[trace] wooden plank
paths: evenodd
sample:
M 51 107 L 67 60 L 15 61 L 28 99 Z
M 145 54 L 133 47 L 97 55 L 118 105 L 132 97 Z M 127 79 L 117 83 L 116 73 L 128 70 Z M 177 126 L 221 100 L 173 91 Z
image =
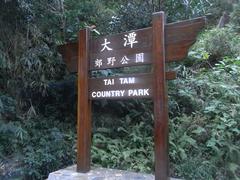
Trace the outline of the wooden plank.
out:
M 188 24 L 180 26 L 174 24 L 170 26 L 171 25 L 166 26 L 166 43 L 167 45 L 174 44 L 182 42 L 186 42 L 195 40 L 196 38 L 197 33 L 200 31 L 204 24 L 202 23 L 196 23 L 192 24 Z
M 199 17 L 201 18 L 197 18 L 190 20 L 182 21 L 180 22 L 167 24 L 165 27 L 166 29 L 166 62 L 170 62 L 177 61 L 181 60 L 187 56 L 188 52 L 188 50 L 196 40 L 197 35 L 199 32 L 204 26 L 206 22 L 206 18 L 204 17 Z
M 133 99 L 140 98 L 151 98 L 152 96 L 152 91 L 153 75 L 148 73 L 149 74 L 137 74 L 113 77 L 95 78 L 89 78 L 89 99 L 93 100 L 98 99 L 128 99 L 135 98 Z M 176 79 L 176 72 L 172 71 L 168 71 L 170 72 L 166 72 L 166 78 L 167 80 L 171 80 Z
M 91 53 L 100 53 L 105 55 L 108 54 L 111 56 L 111 53 L 114 53 L 114 51 L 118 51 L 121 50 L 126 49 L 143 48 L 151 46 L 151 39 L 152 37 L 151 32 L 151 28 L 146 28 L 142 29 L 134 30 L 127 32 L 117 34 L 111 35 L 110 35 L 98 38 L 93 40 L 91 44 Z M 131 47 L 131 45 L 127 43 L 125 47 L 124 45 L 125 43 L 128 38 L 127 37 L 127 36 L 132 33 L 133 33 L 135 40 Z M 106 42 L 110 42 L 106 46 L 113 50 L 107 50 L 103 45 L 105 42 L 105 38 L 107 40 Z
M 91 70 L 96 69 L 102 69 L 111 68 L 122 67 L 126 66 L 139 65 L 138 63 L 125 64 L 121 65 L 120 63 L 115 66 L 111 66 L 111 65 L 99 67 L 95 67 L 95 59 L 101 59 L 106 62 L 108 57 L 115 57 L 118 62 L 126 55 L 132 57 L 138 53 L 147 53 L 148 54 L 148 55 L 145 62 L 141 64 L 148 64 L 152 63 L 152 59 L 148 52 L 151 52 L 152 28 L 151 28 L 147 28 L 109 36 L 102 37 L 95 40 L 91 43 L 91 51 L 90 64 Z M 191 46 L 196 40 L 197 34 L 204 26 L 206 21 L 205 17 L 201 17 L 194 19 L 190 20 L 182 21 L 175 23 L 166 24 L 166 32 L 165 30 L 166 38 L 166 62 L 178 61 L 181 60 L 187 56 L 188 50 Z M 69 43 L 59 47 L 60 52 L 63 56 L 70 72 L 76 72 L 77 70 L 76 66 L 77 62 L 77 43 Z M 139 42 L 134 44 L 134 48 L 125 47 L 123 46 L 124 40 L 124 36 L 132 32 L 136 32 L 137 33 L 136 40 Z M 113 44 L 110 44 L 113 51 L 105 51 L 101 52 L 101 48 L 105 38 Z
M 134 75 L 129 75 L 113 77 L 97 78 L 90 78 L 89 81 L 89 98 L 92 99 L 120 99 L 141 98 L 151 98 L 152 96 L 152 78 L 153 80 L 152 74 L 132 74 Z
M 176 44 L 166 45 L 166 59 L 169 59 L 166 62 L 168 63 L 182 60 L 187 57 L 188 53 L 188 51 L 191 46 L 194 42 L 183 42 L 180 44 Z
M 90 70 L 103 69 L 117 68 L 122 67 L 138 65 L 149 64 L 151 63 L 151 38 L 152 40 L 151 28 L 144 28 L 146 29 L 141 29 L 113 35 L 103 37 L 93 40 L 91 44 Z
M 70 42 L 72 43 L 68 43 L 63 45 L 58 46 L 58 50 L 61 54 L 63 58 L 65 61 L 67 68 L 70 72 L 77 72 L 78 66 L 77 67 L 78 61 L 78 44 L 75 42 Z
M 125 49 L 126 50 L 120 50 L 114 54 L 110 54 L 113 56 L 100 56 L 91 60 L 90 61 L 90 70 L 94 70 L 107 69 L 132 66 L 137 66 L 142 65 L 151 64 L 152 60 L 151 48 L 144 51 L 141 51 L 141 49 L 134 49 L 130 51 Z
M 155 180 L 165 180 L 169 179 L 169 170 L 168 147 L 168 105 L 166 85 L 165 66 L 165 28 L 164 22 L 165 18 L 164 15 L 164 11 L 159 13 L 153 13 L 153 27 L 152 31 L 153 37 L 153 62 L 154 72 L 153 91 L 154 113 L 154 142 L 155 148 L 154 146 L 155 158 Z
M 90 30 L 88 29 L 84 29 L 79 32 L 79 43 L 78 48 L 79 46 L 78 53 L 79 51 L 78 68 L 78 97 L 77 120 L 77 171 L 80 172 L 84 173 L 89 171 L 91 162 L 90 158 L 91 136 L 91 102 L 88 98 L 88 68 L 89 52 L 89 48 Z
M 151 44 L 152 33 L 151 32 L 152 28 L 147 28 L 145 29 L 137 30 L 139 41 L 144 45 L 140 47 L 137 43 L 135 48 L 127 48 L 121 49 L 123 48 L 121 40 L 123 39 L 123 33 L 121 34 L 110 36 L 109 39 L 114 42 L 117 49 L 110 51 L 105 51 L 104 53 L 100 53 L 100 43 L 105 37 L 104 37 L 99 40 L 95 40 L 93 43 L 95 47 L 98 46 L 98 53 L 94 53 L 95 48 L 92 47 L 93 54 L 91 58 L 90 63 L 90 70 L 97 69 L 104 69 L 130 66 L 147 64 L 151 64 L 152 60 L 150 52 L 152 47 Z M 166 61 L 168 62 L 181 60 L 187 56 L 188 50 L 190 47 L 196 40 L 197 33 L 204 27 L 205 22 L 205 18 L 196 18 L 196 19 L 184 21 L 168 24 L 166 26 Z M 137 63 L 131 58 L 137 54 L 135 53 L 143 53 L 147 54 L 147 58 L 141 63 Z M 120 63 L 123 56 L 131 57 L 128 59 L 131 59 L 128 64 L 122 64 Z M 116 59 L 116 63 L 112 65 L 107 63 L 109 57 L 113 57 Z M 97 58 L 103 62 L 101 66 L 96 66 L 95 62 Z
M 206 22 L 206 18 L 204 15 L 203 17 L 199 17 L 188 20 L 184 20 L 177 22 L 170 23 L 166 24 L 165 25 L 166 30 L 170 30 L 168 28 L 174 27 L 177 28 L 184 26 L 186 26 L 198 23 L 205 24 Z
M 177 75 L 175 71 L 168 71 L 170 72 L 166 72 L 166 80 L 172 80 L 176 79 Z

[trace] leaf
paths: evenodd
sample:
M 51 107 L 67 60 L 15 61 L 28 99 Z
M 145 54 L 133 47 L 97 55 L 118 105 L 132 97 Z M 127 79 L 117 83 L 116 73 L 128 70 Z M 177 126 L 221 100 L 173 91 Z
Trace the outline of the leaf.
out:
M 205 132 L 207 131 L 203 128 L 199 126 L 198 125 L 197 129 L 193 130 L 192 133 L 199 135 L 200 134 L 204 132 Z
M 130 157 L 131 151 L 129 150 L 127 151 L 122 152 L 124 159 L 125 160 L 126 160 Z
M 219 148 L 216 146 L 217 142 L 215 138 L 211 138 L 211 139 L 207 141 L 207 147 L 209 147 L 216 151 L 216 152 L 220 152 Z
M 233 132 L 237 133 L 238 136 L 240 133 L 240 129 L 236 128 L 233 128 L 232 131 Z
M 196 140 L 195 140 L 192 138 L 188 136 L 185 140 L 191 145 L 194 146 L 196 145 Z
M 126 128 L 120 127 L 116 130 L 119 132 L 122 132 L 120 131 L 127 133 L 129 132 L 125 129 Z
M 187 158 L 187 155 L 185 151 L 183 150 L 185 149 L 179 148 L 180 154 L 180 156 L 183 160 Z
M 229 165 L 228 166 L 230 171 L 235 174 L 235 171 L 239 168 L 240 168 L 238 164 L 233 163 L 229 163 Z

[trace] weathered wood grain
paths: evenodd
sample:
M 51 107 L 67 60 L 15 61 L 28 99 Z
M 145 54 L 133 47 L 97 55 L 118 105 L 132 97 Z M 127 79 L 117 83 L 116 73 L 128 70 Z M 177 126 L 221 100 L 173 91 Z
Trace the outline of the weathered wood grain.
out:
M 181 60 L 187 56 L 188 50 L 195 41 L 198 33 L 204 26 L 206 20 L 204 16 L 199 18 L 174 23 L 166 24 L 165 26 L 165 30 L 166 56 L 166 62 L 170 62 L 177 61 Z M 138 33 L 139 41 L 140 43 L 134 44 L 134 48 L 122 48 L 123 38 L 121 37 L 130 32 L 128 32 L 115 35 L 107 36 L 107 39 L 112 42 L 112 47 L 114 50 L 109 53 L 107 51 L 100 53 L 99 52 L 101 49 L 101 44 L 104 40 L 105 37 L 98 38 L 92 41 L 90 49 L 91 53 L 90 61 L 91 69 L 103 69 L 107 67 L 102 66 L 102 68 L 94 68 L 94 63 L 93 61 L 97 58 L 101 59 L 105 59 L 112 56 L 116 56 L 116 60 L 122 57 L 122 55 L 133 55 L 137 53 L 143 52 L 147 53 L 151 52 L 152 44 L 151 46 L 152 32 L 152 27 L 149 28 L 147 28 L 134 31 L 129 31 Z M 59 51 L 62 55 L 66 63 L 67 67 L 70 72 L 77 72 L 77 43 L 67 43 L 67 44 L 59 46 Z M 150 54 L 146 60 L 143 64 L 148 64 L 152 63 L 152 58 Z M 116 66 L 120 67 L 129 66 L 128 64 L 123 65 Z M 129 65 L 139 65 L 135 63 Z M 107 68 L 112 68 L 108 66 Z
M 91 142 L 91 102 L 88 98 L 88 72 L 89 66 L 88 68 L 89 50 L 89 45 L 88 43 L 90 39 L 90 33 L 89 29 L 84 29 L 79 32 L 79 46 L 78 53 L 79 51 L 78 66 L 78 96 L 77 119 L 77 171 L 82 173 L 87 172 L 90 170 L 91 158 L 90 154 Z
M 165 71 L 165 22 L 164 24 L 165 19 L 164 12 L 153 13 L 152 33 L 153 35 L 153 47 L 152 51 L 153 57 L 154 78 L 153 83 L 153 92 L 154 114 L 154 143 L 155 165 L 155 180 L 165 180 L 169 179 L 169 172 L 168 137 L 168 108 L 167 91 Z
M 70 42 L 72 43 L 68 43 L 63 45 L 58 46 L 58 50 L 62 56 L 64 61 L 65 61 L 67 68 L 70 72 L 77 72 L 78 68 L 78 43 L 76 42 Z
M 199 32 L 204 26 L 206 22 L 206 21 L 205 17 L 201 17 L 195 19 L 183 21 L 180 22 L 167 24 L 165 28 L 166 40 L 166 62 L 178 61 L 181 60 L 187 56 L 188 52 L 188 50 L 191 46 L 196 40 L 197 35 Z

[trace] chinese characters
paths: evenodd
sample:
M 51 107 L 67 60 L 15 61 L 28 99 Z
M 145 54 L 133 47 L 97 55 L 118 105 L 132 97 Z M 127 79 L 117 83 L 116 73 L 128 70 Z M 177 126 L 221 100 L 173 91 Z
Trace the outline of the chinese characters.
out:
M 110 57 L 108 58 L 107 59 L 107 64 L 113 66 L 114 66 L 114 64 L 116 60 L 116 58 L 114 57 Z
M 115 56 L 104 58 L 98 58 L 94 60 L 94 68 L 96 68 L 98 69 L 103 67 L 106 68 L 120 67 L 129 64 L 135 64 L 144 63 L 145 61 L 144 56 L 145 54 L 141 52 L 141 53 L 134 54 L 130 55 L 126 55 L 115 57 Z
M 101 44 L 103 47 L 101 50 L 102 53 L 105 49 L 109 51 L 114 50 L 112 48 L 108 47 L 108 44 L 110 44 L 110 41 L 109 43 L 105 37 L 104 42 L 105 43 Z
M 95 67 L 96 67 L 100 68 L 102 65 L 102 59 L 96 59 L 95 62 Z
M 115 48 L 116 48 L 116 43 L 115 39 L 108 38 L 104 38 L 101 43 L 100 46 L 99 51 L 104 54 L 94 60 L 94 68 L 99 69 L 103 68 L 107 68 L 120 67 L 125 65 L 130 64 L 144 63 L 145 61 L 143 52 L 135 53 L 123 53 L 120 57 Z M 121 49 L 121 45 L 123 47 L 134 48 L 134 47 L 138 42 L 137 37 L 137 33 L 135 32 L 130 32 L 127 34 L 125 34 L 116 41 L 120 43 L 120 48 L 118 44 L 117 47 Z M 120 38 L 121 39 L 123 40 L 121 42 Z
M 125 56 L 121 59 L 120 63 L 121 61 L 121 64 L 128 64 L 129 58 L 128 60 L 127 56 Z
M 131 46 L 129 47 L 133 48 L 134 44 L 138 43 L 138 41 L 136 39 L 137 34 L 135 32 L 131 32 L 129 33 L 124 35 L 123 39 L 124 41 L 123 45 L 124 47 Z M 112 48 L 111 48 L 110 44 L 112 43 L 106 39 L 108 38 L 104 38 L 104 42 L 101 44 L 102 48 L 100 51 L 103 52 L 106 50 L 107 51 L 111 51 L 114 49 Z
M 135 58 L 136 63 L 143 63 L 144 61 L 144 53 L 140 53 L 136 54 L 136 60 Z
M 134 47 L 132 46 L 136 43 L 138 43 L 138 41 L 136 41 L 136 35 L 138 35 L 134 32 L 132 32 L 127 35 L 125 35 L 124 40 L 124 47 L 128 46 L 128 45 L 132 48 Z

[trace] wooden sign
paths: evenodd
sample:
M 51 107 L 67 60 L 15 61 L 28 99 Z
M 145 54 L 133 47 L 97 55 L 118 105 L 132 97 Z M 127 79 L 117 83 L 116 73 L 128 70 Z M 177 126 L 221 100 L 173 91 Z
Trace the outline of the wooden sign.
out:
M 141 98 L 148 98 L 152 97 L 152 74 L 143 74 L 139 75 L 132 75 L 116 77 L 98 78 L 89 79 L 89 98 L 92 99 L 120 99 Z
M 128 99 L 135 98 L 133 99 L 140 98 L 151 98 L 152 96 L 152 79 L 154 79 L 151 74 L 133 74 L 135 75 L 120 76 L 116 77 L 94 78 L 89 78 L 89 97 L 91 100 L 98 99 Z M 166 72 L 166 79 L 168 80 L 172 80 L 176 78 L 176 73 L 174 72 Z
M 91 46 L 90 66 L 90 70 L 99 69 L 115 68 L 122 67 L 138 65 L 149 64 L 152 62 L 151 53 L 151 45 L 152 36 L 150 32 L 152 28 L 145 28 L 147 29 L 142 29 L 119 34 L 105 37 L 96 39 L 97 40 L 92 41 Z
M 166 80 L 171 80 L 176 78 L 176 73 L 172 71 L 166 72 L 165 67 L 166 62 L 178 61 L 186 57 L 189 47 L 195 42 L 197 34 L 203 27 L 205 23 L 205 18 L 198 18 L 191 20 L 178 22 L 178 23 L 165 24 L 164 12 L 153 13 L 152 27 L 99 38 L 94 40 L 90 39 L 90 29 L 80 30 L 78 43 L 72 43 L 61 46 L 59 49 L 66 61 L 67 66 L 70 72 L 78 72 L 78 98 L 77 129 L 78 134 L 77 147 L 77 171 L 82 172 L 89 172 L 91 161 L 90 155 L 91 143 L 91 101 L 101 99 L 119 99 L 142 98 L 152 98 L 154 106 L 154 142 L 155 164 L 155 180 L 165 180 L 169 179 L 168 136 L 168 110 L 167 89 Z M 153 72 L 145 74 L 137 74 L 99 78 L 93 78 L 89 77 L 89 71 L 94 70 L 144 65 L 145 64 L 151 64 Z
M 130 55 L 129 59 L 130 59 L 129 63 L 131 63 L 135 60 L 134 54 L 142 53 L 144 51 L 144 57 L 146 65 L 147 64 L 152 62 L 147 62 L 152 60 L 151 55 L 152 55 L 151 50 L 152 43 L 147 43 L 142 41 L 151 42 L 152 38 L 152 27 L 151 27 L 140 30 L 132 31 L 115 35 L 110 36 L 110 38 L 106 37 L 95 39 L 93 43 L 89 42 L 90 49 L 94 49 L 97 45 L 98 49 L 93 51 L 96 53 L 91 54 L 91 61 L 88 61 L 92 64 L 91 66 L 94 70 L 94 60 L 98 59 L 102 59 L 106 62 L 103 65 L 108 62 L 107 57 L 116 57 L 116 59 L 120 59 L 122 55 L 126 54 L 126 56 Z M 166 62 L 170 62 L 177 61 L 181 60 L 187 56 L 187 52 L 190 47 L 195 41 L 198 33 L 204 26 L 205 22 L 205 18 L 204 17 L 194 19 L 175 23 L 165 24 L 165 53 L 166 51 L 165 58 Z M 132 32 L 134 32 L 140 36 L 136 37 L 146 36 L 145 39 L 141 38 L 137 40 L 144 43 L 143 49 L 139 49 L 139 43 L 133 46 L 137 48 L 126 48 L 121 53 L 121 48 L 116 51 L 112 51 L 111 54 L 106 55 L 106 54 L 100 52 L 100 47 L 103 42 L 104 44 L 104 39 L 107 38 L 108 41 L 114 43 L 114 41 L 111 41 L 116 35 L 121 46 L 124 42 L 124 36 Z M 59 46 L 59 50 L 63 57 L 66 63 L 67 67 L 70 72 L 77 72 L 78 56 L 78 43 L 70 43 L 63 45 Z M 106 66 L 101 66 L 101 68 L 96 69 L 102 69 L 111 68 L 111 65 Z M 115 48 L 120 47 L 115 44 L 110 48 Z M 91 46 L 91 44 L 99 44 L 95 45 Z M 138 65 L 142 64 L 132 63 Z M 126 53 L 126 49 L 128 52 L 130 53 Z M 128 64 L 124 65 L 128 67 Z M 99 53 L 95 52 L 98 51 Z

